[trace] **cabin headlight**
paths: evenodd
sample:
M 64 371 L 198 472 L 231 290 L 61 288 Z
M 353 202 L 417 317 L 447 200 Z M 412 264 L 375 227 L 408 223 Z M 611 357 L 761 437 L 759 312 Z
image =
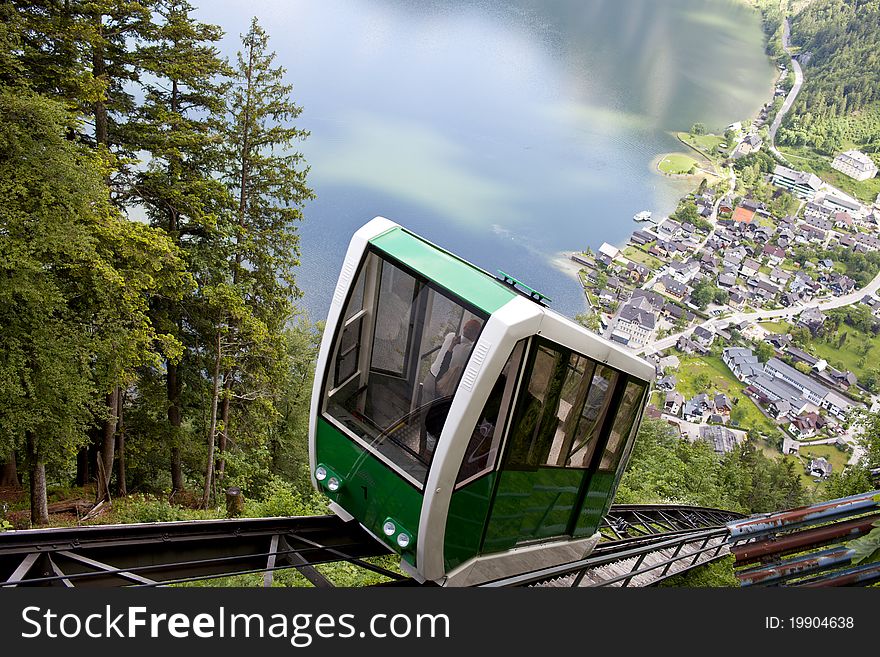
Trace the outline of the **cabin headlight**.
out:
M 315 479 L 326 489 L 330 492 L 334 493 L 344 486 L 344 479 L 336 473 L 330 468 L 323 464 L 319 464 L 314 471 Z
M 401 526 L 399 522 L 389 516 L 385 520 L 382 526 L 382 531 L 392 545 L 395 545 L 401 549 L 405 550 L 412 547 L 413 543 L 413 538 L 411 533 Z

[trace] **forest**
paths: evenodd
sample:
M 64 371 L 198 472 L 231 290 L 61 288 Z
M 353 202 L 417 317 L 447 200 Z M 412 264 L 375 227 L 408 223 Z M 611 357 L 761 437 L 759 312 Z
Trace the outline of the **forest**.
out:
M 296 146 L 309 135 L 293 124 L 301 110 L 256 18 L 244 27 L 236 61 L 221 58 L 217 45 L 223 30 L 193 19 L 193 6 L 182 0 L 4 0 L 0 7 L 0 188 L 4 200 L 0 213 L 0 487 L 27 486 L 32 524 L 47 523 L 47 488 L 94 484 L 96 502 L 133 492 L 153 493 L 205 508 L 215 503 L 218 490 L 233 484 L 256 496 L 278 477 L 296 480 L 302 470 L 311 368 L 320 331 L 297 312 L 298 224 L 313 193 L 307 182 L 309 167 Z
M 800 60 L 803 66 L 805 82 L 778 135 L 780 144 L 794 146 L 811 146 L 824 155 L 832 156 L 854 145 L 871 154 L 880 153 L 880 28 L 880 0 L 817 0 L 807 5 L 792 17 L 792 42 L 799 50 Z

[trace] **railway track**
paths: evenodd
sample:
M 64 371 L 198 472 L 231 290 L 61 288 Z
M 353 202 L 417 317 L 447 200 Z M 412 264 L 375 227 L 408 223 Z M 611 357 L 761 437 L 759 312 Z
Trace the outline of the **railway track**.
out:
M 356 523 L 346 523 L 335 516 L 314 516 L 94 526 L 16 531 L 0 534 L 0 587 L 33 586 L 162 586 L 248 573 L 263 573 L 263 585 L 270 586 L 276 570 L 294 568 L 318 588 L 333 585 L 317 566 L 343 561 L 380 574 L 388 581 L 382 585 L 419 585 L 414 581 L 367 560 L 390 552 Z M 598 584 L 644 586 L 681 571 L 691 557 L 691 568 L 721 554 L 711 554 L 716 547 L 715 537 L 726 522 L 742 517 L 737 514 L 699 507 L 664 505 L 613 505 L 600 528 L 604 538 L 586 564 L 579 563 L 516 581 L 490 583 L 494 586 L 534 585 L 549 586 Z M 689 544 L 699 545 L 709 532 L 713 538 L 702 546 L 705 557 L 696 560 Z M 652 564 L 671 559 L 668 567 L 647 568 Z M 634 566 L 632 575 L 622 574 L 628 564 Z

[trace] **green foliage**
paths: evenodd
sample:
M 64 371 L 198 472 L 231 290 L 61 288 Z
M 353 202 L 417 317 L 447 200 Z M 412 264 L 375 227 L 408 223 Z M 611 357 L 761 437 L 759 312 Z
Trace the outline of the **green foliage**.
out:
M 711 302 L 722 303 L 727 299 L 727 293 L 717 287 L 714 283 L 707 279 L 703 279 L 695 285 L 691 294 L 691 301 L 703 311 Z
M 706 126 L 702 123 L 694 123 L 689 131 L 692 136 L 697 136 L 706 134 Z
M 327 513 L 326 499 L 315 492 L 310 490 L 304 494 L 292 484 L 277 477 L 272 477 L 267 486 L 262 501 L 245 500 L 245 515 L 253 517 L 270 517 L 315 515 Z
M 676 587 L 697 588 L 739 587 L 739 582 L 734 575 L 733 562 L 733 557 L 729 555 L 702 566 L 673 576 L 656 584 L 660 588 Z
M 853 540 L 846 543 L 847 547 L 853 549 L 855 553 L 852 558 L 852 564 L 868 563 L 880 561 L 880 520 L 872 525 L 874 528 L 866 535 Z
M 167 522 L 188 520 L 209 519 L 221 517 L 215 512 L 193 510 L 180 505 L 170 503 L 166 500 L 151 495 L 133 494 L 124 498 L 114 499 L 112 507 L 112 520 L 116 523 L 132 523 Z
M 809 4 L 795 16 L 792 22 L 792 41 L 811 56 L 804 70 L 805 82 L 778 136 L 779 143 L 795 146 L 809 144 L 819 152 L 831 157 L 855 144 L 870 153 L 877 153 L 880 146 L 880 34 L 876 28 L 880 19 L 880 0 L 819 0 Z
M 729 453 L 719 457 L 705 441 L 690 443 L 678 437 L 670 426 L 661 421 L 645 419 L 642 423 L 629 465 L 621 481 L 616 498 L 617 503 L 674 503 L 699 505 L 736 510 L 747 513 L 762 512 L 797 506 L 807 499 L 799 474 L 791 461 L 769 459 L 747 441 Z

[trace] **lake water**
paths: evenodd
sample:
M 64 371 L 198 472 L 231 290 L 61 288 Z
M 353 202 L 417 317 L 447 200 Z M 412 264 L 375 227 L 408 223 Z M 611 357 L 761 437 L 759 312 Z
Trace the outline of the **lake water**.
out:
M 307 206 L 300 230 L 302 256 L 298 282 L 304 293 L 301 304 L 315 320 L 325 317 L 349 236 L 376 214 L 385 216 L 491 272 L 502 269 L 554 299 L 551 307 L 570 316 L 586 307 L 582 292 L 569 267 L 559 263 L 559 252 L 598 247 L 604 241 L 621 244 L 636 226 L 631 217 L 642 209 L 668 214 L 692 184 L 660 176 L 650 164 L 662 152 L 684 149 L 670 133 L 703 121 L 711 131 L 752 115 L 770 95 L 774 72 L 763 52 L 759 17 L 736 0 L 509 0 L 418 2 L 388 0 L 210 1 L 198 11 L 199 19 L 220 24 L 228 32 L 222 50 L 233 55 L 252 15 L 258 16 L 294 87 L 294 99 L 305 108 L 297 123 L 312 135 L 301 147 L 312 169 L 308 180 L 319 198 Z

